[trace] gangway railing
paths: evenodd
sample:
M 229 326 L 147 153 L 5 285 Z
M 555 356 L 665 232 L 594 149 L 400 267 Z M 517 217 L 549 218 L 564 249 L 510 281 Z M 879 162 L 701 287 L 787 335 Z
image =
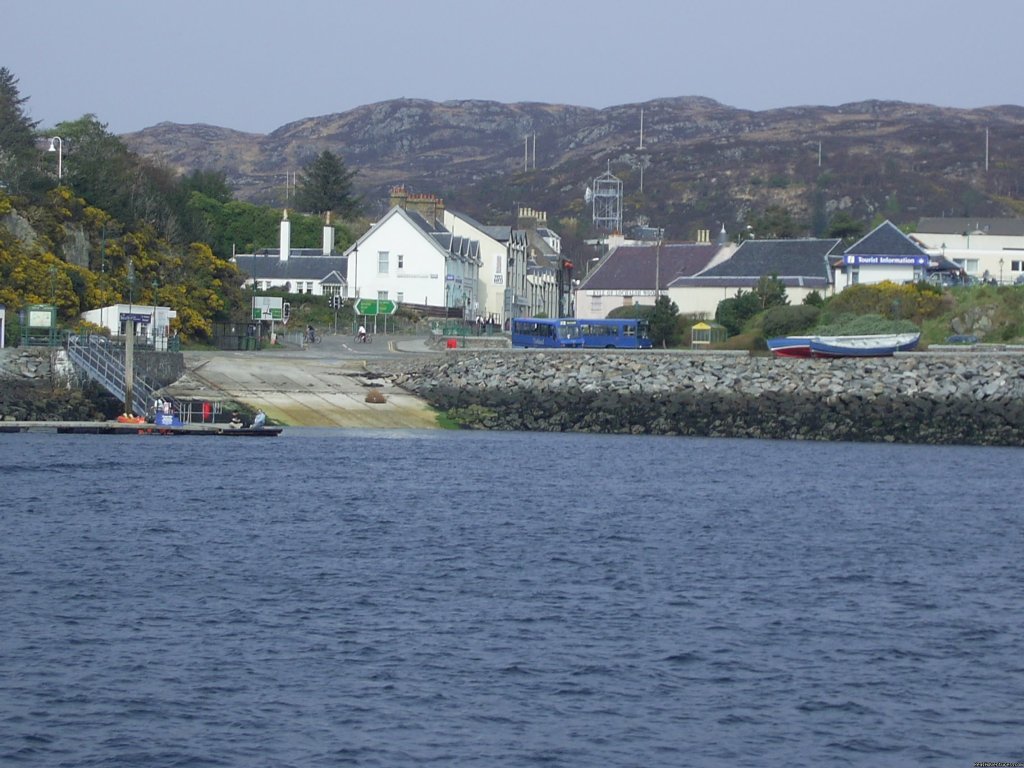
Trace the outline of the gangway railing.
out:
M 65 347 L 70 361 L 113 396 L 124 402 L 126 387 L 125 352 L 123 343 L 115 342 L 104 336 L 92 334 L 67 334 L 65 338 Z M 135 373 L 133 377 L 131 406 L 135 415 L 144 416 L 148 411 L 148 404 L 155 401 L 157 390 L 142 374 Z M 164 398 L 180 415 L 183 422 L 187 416 L 181 412 L 180 405 L 168 398 Z M 189 418 L 192 411 L 189 407 Z

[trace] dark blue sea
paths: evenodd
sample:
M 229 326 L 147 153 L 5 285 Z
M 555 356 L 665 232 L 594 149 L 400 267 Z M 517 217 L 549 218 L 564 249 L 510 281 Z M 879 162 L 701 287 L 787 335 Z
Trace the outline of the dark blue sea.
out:
M 975 761 L 1024 761 L 1024 451 L 1005 449 L 612 436 L 426 431 L 379 432 L 290 429 L 275 439 L 0 434 L 0 765 L 7 766 L 971 766 Z

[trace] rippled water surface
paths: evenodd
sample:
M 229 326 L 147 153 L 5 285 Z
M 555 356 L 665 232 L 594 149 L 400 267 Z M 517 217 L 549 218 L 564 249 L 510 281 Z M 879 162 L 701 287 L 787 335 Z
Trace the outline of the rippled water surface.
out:
M 1024 598 L 1020 450 L 576 435 L 292 430 L 272 440 L 0 434 L 0 764 L 52 766 L 391 766 L 970 765 L 976 760 L 1024 760 Z

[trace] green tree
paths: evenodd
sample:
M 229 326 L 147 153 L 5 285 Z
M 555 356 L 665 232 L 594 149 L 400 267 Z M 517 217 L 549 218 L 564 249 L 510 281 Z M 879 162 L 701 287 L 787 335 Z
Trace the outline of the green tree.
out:
M 799 237 L 804 231 L 804 227 L 794 219 L 788 211 L 780 206 L 773 205 L 768 207 L 763 214 L 751 222 L 752 236 L 758 239 L 782 239 Z
M 804 298 L 802 302 L 803 305 L 812 306 L 820 309 L 826 301 L 819 292 L 815 290 L 808 293 Z
M 8 191 L 18 193 L 23 191 L 29 186 L 32 179 L 38 176 L 36 162 L 35 129 L 38 123 L 32 121 L 25 115 L 23 106 L 28 99 L 21 96 L 17 86 L 18 80 L 6 67 L 0 67 L 0 189 L 6 187 Z
M 77 120 L 60 123 L 56 128 L 63 140 L 65 153 L 64 170 L 65 183 L 71 186 L 77 194 L 120 221 L 132 224 L 136 221 L 133 196 L 136 186 L 135 166 L 131 153 L 118 137 L 108 132 L 106 125 L 100 122 L 94 115 L 88 114 Z
M 359 215 L 361 201 L 353 192 L 352 181 L 357 171 L 348 170 L 341 159 L 326 149 L 298 174 L 296 189 L 296 205 L 300 211 L 316 214 L 334 212 L 346 217 Z
M 196 192 L 221 203 L 226 203 L 232 200 L 234 196 L 233 191 L 227 181 L 225 173 L 221 171 L 195 170 L 182 179 L 181 185 L 183 194 L 187 197 Z
M 657 299 L 649 317 L 649 333 L 653 346 L 660 345 L 664 348 L 668 346 L 676 346 L 679 341 L 679 326 L 678 322 L 679 314 L 678 306 L 667 295 L 660 295 Z
M 844 211 L 837 211 L 832 217 L 829 224 L 827 232 L 828 236 L 834 238 L 840 238 L 846 241 L 851 242 L 861 237 L 865 232 L 865 227 L 864 223 L 855 219 L 848 213 Z
M 762 310 L 761 302 L 757 295 L 752 292 L 745 292 L 738 290 L 736 296 L 722 301 L 717 305 L 715 318 L 716 322 L 725 327 L 730 335 L 736 335 L 742 332 L 744 326 L 748 320 Z
M 765 312 L 762 322 L 762 330 L 767 338 L 790 335 L 806 331 L 814 327 L 820 317 L 820 308 L 803 304 L 795 306 L 776 306 L 769 309 Z
M 763 275 L 759 278 L 758 282 L 753 291 L 760 303 L 761 311 L 776 306 L 783 306 L 788 305 L 788 299 L 784 283 L 774 274 L 770 276 Z

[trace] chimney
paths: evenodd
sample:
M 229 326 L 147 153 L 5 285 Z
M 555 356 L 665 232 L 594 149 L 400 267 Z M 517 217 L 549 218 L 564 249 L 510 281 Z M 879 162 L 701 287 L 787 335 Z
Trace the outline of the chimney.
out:
M 287 213 L 287 208 L 283 213 L 283 218 L 280 227 L 280 247 L 279 251 L 280 259 L 282 263 L 288 260 L 290 252 L 290 224 Z
M 323 235 L 322 252 L 324 256 L 328 256 L 333 253 L 334 245 L 334 229 L 330 223 L 330 211 L 327 211 L 325 225 L 323 229 Z
M 398 185 L 390 189 L 389 209 L 399 205 L 405 211 L 408 197 L 408 194 L 404 186 Z

